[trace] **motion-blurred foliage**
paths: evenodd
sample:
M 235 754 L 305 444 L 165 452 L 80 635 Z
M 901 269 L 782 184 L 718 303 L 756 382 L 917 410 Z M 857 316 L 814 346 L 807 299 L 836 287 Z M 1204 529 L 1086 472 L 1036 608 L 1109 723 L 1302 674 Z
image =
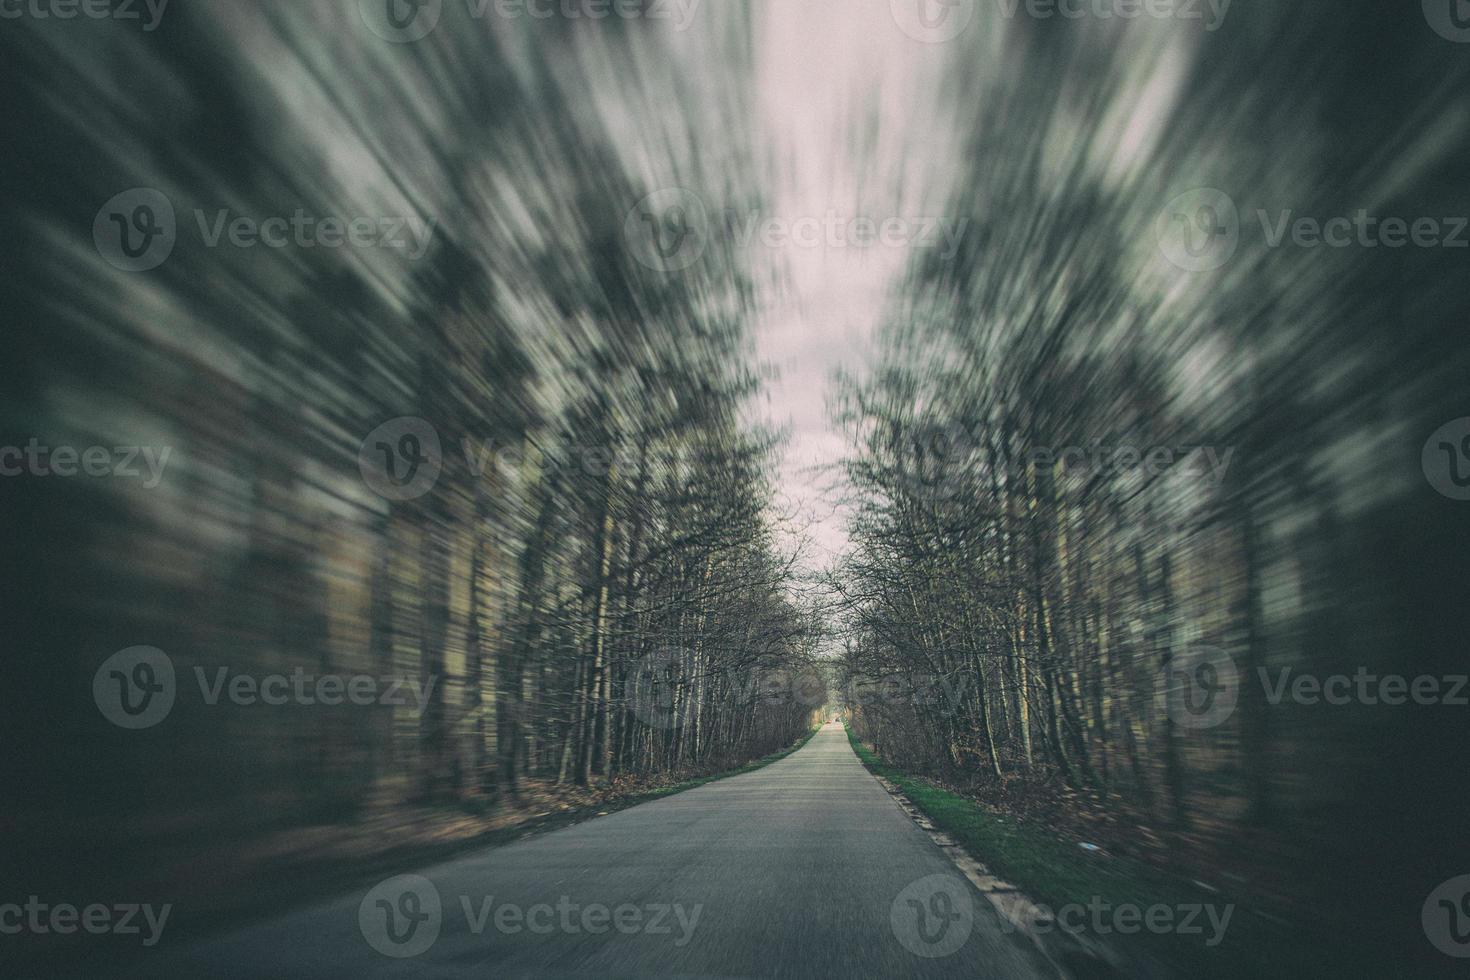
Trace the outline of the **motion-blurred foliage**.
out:
M 471 17 L 456 2 L 423 41 L 395 45 L 367 31 L 356 2 L 178 1 L 151 32 L 91 19 L 6 21 L 0 52 L 6 102 L 7 383 L 0 391 L 0 444 L 169 448 L 165 478 L 0 478 L 12 543 L 0 565 L 7 625 L 5 842 L 32 867 L 66 857 L 68 881 L 125 880 L 192 839 L 226 840 L 403 806 L 504 800 L 528 786 L 661 778 L 743 762 L 788 744 L 809 725 L 811 704 L 763 694 L 749 679 L 811 668 L 823 644 L 811 591 L 786 553 L 769 463 L 777 436 L 750 424 L 753 322 L 782 277 L 726 237 L 710 236 L 697 263 L 670 273 L 628 246 L 628 221 L 647 194 L 684 187 L 730 213 L 753 213 L 784 163 L 762 139 L 753 100 L 763 4 L 709 0 L 688 31 L 651 20 Z M 925 189 L 965 224 L 958 254 L 915 251 L 886 310 L 875 370 L 844 379 L 834 407 L 854 447 L 845 472 L 851 551 L 827 575 L 847 679 L 944 677 L 960 701 L 853 703 L 855 729 L 894 761 L 970 787 L 1083 794 L 1129 825 L 1168 828 L 1170 845 L 1290 892 L 1324 920 L 1417 930 L 1421 896 L 1452 873 L 1465 709 L 1269 704 L 1257 672 L 1464 674 L 1465 510 L 1424 483 L 1418 461 L 1425 436 L 1468 411 L 1464 250 L 1270 245 L 1258 215 L 1470 215 L 1467 47 L 1436 36 L 1418 16 L 1381 3 L 1235 3 L 1216 32 L 1173 21 L 1036 20 L 981 2 L 966 36 L 912 53 L 942 77 L 944 140 L 913 143 L 898 173 L 864 172 L 862 154 L 895 139 L 852 104 L 853 184 L 875 197 L 944 167 L 939 145 L 959 147 L 947 185 Z M 425 708 L 215 704 L 182 695 L 164 724 L 132 733 L 110 726 L 89 698 L 94 671 L 112 653 L 139 644 L 165 650 L 191 692 L 197 675 L 308 673 L 433 678 Z M 400 221 L 415 248 L 210 245 L 220 214 L 261 220 L 298 215 Z M 139 186 L 171 201 L 179 238 L 167 261 L 144 273 L 119 270 L 92 243 L 99 207 Z M 376 493 L 359 468 L 369 432 L 404 415 L 425 419 L 437 435 L 443 472 L 424 495 L 395 501 Z M 1159 248 L 1165 205 L 1203 188 L 1234 202 L 1240 240 L 1228 262 L 1189 272 Z M 1238 708 L 1214 728 L 1183 728 L 1163 710 L 1158 677 L 1203 647 L 1225 652 L 1240 671 Z M 1210 447 L 1219 470 L 1181 453 L 1156 473 L 1035 458 L 1035 449 Z M 631 688 L 653 668 L 658 703 L 641 711 Z
M 754 194 L 738 94 L 747 59 L 738 10 L 706 12 L 725 28 L 680 37 L 659 26 L 484 19 L 446 24 L 419 44 L 393 45 L 368 33 L 354 3 L 179 3 L 153 33 L 90 21 L 7 23 L 3 60 L 10 105 L 6 229 L 18 243 L 7 282 L 11 373 L 4 394 L 6 445 L 146 445 L 172 450 L 162 482 L 53 477 L 3 481 L 7 520 L 22 538 L 5 565 L 10 668 L 27 680 L 4 720 L 12 777 L 6 843 L 48 842 L 32 863 L 67 855 L 70 884 L 168 862 L 176 844 L 206 835 L 214 841 L 401 804 L 505 797 L 532 781 L 574 784 L 719 768 L 770 753 L 806 730 L 812 705 L 761 695 L 745 678 L 808 663 L 814 635 L 774 544 L 766 465 L 774 439 L 740 424 L 754 381 L 746 319 L 752 287 L 737 257 L 711 254 L 700 270 L 677 276 L 638 263 L 623 244 L 625 218 L 644 194 L 682 179 L 722 188 L 734 201 Z M 195 679 L 307 674 L 410 678 L 430 686 L 422 712 L 413 705 L 207 704 Z M 179 700 L 162 725 L 133 733 L 112 728 L 87 699 L 93 673 L 112 652 L 141 643 L 164 650 L 178 671 Z M 429 229 L 423 249 L 209 245 L 224 209 L 234 217 L 363 216 Z M 90 240 L 94 214 L 112 195 L 137 186 L 162 191 L 177 213 L 177 246 L 158 269 L 127 273 L 106 262 Z M 398 502 L 375 494 L 358 470 L 369 432 L 402 415 L 426 419 L 438 436 L 443 471 L 427 494 Z M 643 663 L 651 710 L 635 717 L 628 680 Z M 718 64 L 724 88 L 712 90 L 697 66 Z
M 1422 896 L 1457 868 L 1441 846 L 1457 812 L 1451 775 L 1467 717 L 1462 706 L 1309 705 L 1267 700 L 1284 670 L 1317 676 L 1466 674 L 1465 644 L 1446 617 L 1463 603 L 1465 516 L 1423 481 L 1419 452 L 1428 434 L 1465 411 L 1470 349 L 1465 342 L 1467 252 L 1450 247 L 1308 247 L 1271 241 L 1264 228 L 1302 216 L 1443 217 L 1470 213 L 1464 163 L 1470 140 L 1466 52 L 1432 35 L 1414 12 L 1370 4 L 1237 4 L 1214 35 L 1169 24 L 992 20 L 954 55 L 949 106 L 967 151 L 947 212 L 971 218 L 958 259 L 913 263 L 889 313 L 877 370 L 846 380 L 837 416 L 849 429 L 853 551 L 831 576 L 847 626 L 846 689 L 861 692 L 888 676 L 920 691 L 942 677 L 958 698 L 852 698 L 856 731 L 897 763 L 967 785 L 1025 795 L 1042 786 L 1117 823 L 1116 846 L 1156 852 L 1163 832 L 1180 868 L 1237 883 L 1337 934 L 1416 936 Z M 1238 210 L 1226 259 L 1181 270 L 1155 227 L 1168 201 L 1211 188 Z M 1177 723 L 1163 692 L 1191 683 L 1230 688 L 1234 707 L 1198 725 Z

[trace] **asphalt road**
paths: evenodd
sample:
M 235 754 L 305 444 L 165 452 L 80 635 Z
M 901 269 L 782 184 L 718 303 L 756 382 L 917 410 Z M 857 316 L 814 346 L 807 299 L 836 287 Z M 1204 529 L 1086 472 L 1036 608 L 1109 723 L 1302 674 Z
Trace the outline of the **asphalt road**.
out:
M 1045 964 L 1025 937 L 1005 932 L 991 907 L 861 765 L 839 724 L 827 724 L 802 750 L 765 768 L 560 830 L 432 867 L 181 950 L 153 952 L 138 976 L 244 978 L 746 976 L 821 977 L 988 977 L 1013 979 L 1048 975 Z

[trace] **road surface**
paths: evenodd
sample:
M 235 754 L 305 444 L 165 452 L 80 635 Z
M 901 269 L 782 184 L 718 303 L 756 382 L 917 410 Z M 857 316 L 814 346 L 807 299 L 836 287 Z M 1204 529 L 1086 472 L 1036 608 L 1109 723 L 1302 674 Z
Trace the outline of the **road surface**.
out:
M 1024 936 L 1004 931 L 993 909 L 864 768 L 853 753 L 841 725 L 829 722 L 803 749 L 767 767 L 563 829 L 432 867 L 181 950 L 154 952 L 138 975 L 239 978 L 518 977 L 719 976 L 844 977 L 968 977 L 1019 978 L 1055 976 Z

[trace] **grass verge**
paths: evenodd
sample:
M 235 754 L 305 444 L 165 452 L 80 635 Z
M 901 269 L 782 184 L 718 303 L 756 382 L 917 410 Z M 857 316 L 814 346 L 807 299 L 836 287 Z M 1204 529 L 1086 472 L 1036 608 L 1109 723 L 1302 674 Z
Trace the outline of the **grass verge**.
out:
M 1125 904 L 1140 908 L 1214 905 L 1219 922 L 1227 905 L 1235 906 L 1222 931 L 1202 912 L 1195 920 L 1201 934 L 1147 930 L 1123 936 L 1115 931 L 1099 938 L 1130 962 L 1149 958 L 1189 977 L 1289 977 L 1393 975 L 1384 962 L 1366 950 L 1347 948 L 1342 937 L 1313 936 L 1308 928 L 1264 917 L 1217 891 L 1202 888 L 1131 858 L 1091 852 L 1045 828 L 994 813 L 972 800 L 892 767 L 860 742 L 848 728 L 849 743 L 868 770 L 890 781 L 938 827 L 997 875 L 1015 885 L 1035 901 L 1053 909 L 1096 902 L 1114 910 Z M 1087 912 L 1085 922 L 1093 922 L 1093 913 Z M 1205 943 L 1219 935 L 1216 945 Z

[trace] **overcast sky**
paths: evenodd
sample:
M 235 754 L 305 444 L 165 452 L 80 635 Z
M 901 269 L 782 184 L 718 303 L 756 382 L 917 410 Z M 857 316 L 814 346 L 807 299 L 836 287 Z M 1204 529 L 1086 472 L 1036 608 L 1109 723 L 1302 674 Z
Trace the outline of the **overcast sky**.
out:
M 863 368 L 889 293 L 915 248 L 944 248 L 941 219 L 948 174 L 953 172 L 952 127 L 940 122 L 938 83 L 947 45 L 925 44 L 906 35 L 895 22 L 888 0 L 802 0 L 798 2 L 756 5 L 755 52 L 762 146 L 770 148 L 769 209 L 760 219 L 782 222 L 805 242 L 770 248 L 789 274 L 790 291 L 776 298 L 756 332 L 758 355 L 780 373 L 769 385 L 769 418 L 793 431 L 780 472 L 780 490 L 812 525 L 810 565 L 822 565 L 845 545 L 841 514 L 834 512 L 833 467 L 844 454 L 844 440 L 830 423 L 826 405 L 833 370 Z M 887 240 L 863 247 L 841 244 L 858 218 L 890 222 Z

